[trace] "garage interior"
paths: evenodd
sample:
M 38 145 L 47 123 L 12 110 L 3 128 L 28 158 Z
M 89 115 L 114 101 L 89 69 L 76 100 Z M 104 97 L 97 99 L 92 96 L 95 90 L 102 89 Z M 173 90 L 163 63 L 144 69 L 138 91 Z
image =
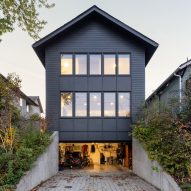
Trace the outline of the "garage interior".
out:
M 82 167 L 94 167 L 94 165 L 119 165 L 123 166 L 127 168 L 131 168 L 132 160 L 132 147 L 131 143 L 59 143 L 59 166 L 61 171 L 67 167 L 73 167 L 73 165 L 67 163 L 67 160 L 68 161 L 72 162 L 68 159 L 75 159 L 74 164 L 75 162 L 76 166 L 80 167 L 82 166 L 78 166 L 78 162 L 86 160 L 90 161 L 85 165 Z

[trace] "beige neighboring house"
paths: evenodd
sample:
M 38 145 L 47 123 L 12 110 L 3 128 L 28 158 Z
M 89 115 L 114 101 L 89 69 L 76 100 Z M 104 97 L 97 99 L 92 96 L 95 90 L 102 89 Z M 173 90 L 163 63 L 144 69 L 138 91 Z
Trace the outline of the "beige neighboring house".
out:
M 39 96 L 28 96 L 20 90 L 19 96 L 15 99 L 15 104 L 21 112 L 21 116 L 25 118 L 27 118 L 32 115 L 35 114 L 39 115 L 40 117 L 43 112 L 43 110 Z M 0 73 L 0 77 L 2 77 L 6 82 L 7 80 L 7 78 L 1 74 Z

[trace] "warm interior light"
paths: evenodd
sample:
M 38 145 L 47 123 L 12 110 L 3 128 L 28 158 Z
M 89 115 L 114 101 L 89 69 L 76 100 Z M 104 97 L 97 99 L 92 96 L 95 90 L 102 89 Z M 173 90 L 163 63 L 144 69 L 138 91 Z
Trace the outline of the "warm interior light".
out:
M 113 64 L 113 68 L 117 67 L 116 66 L 116 64 Z
M 92 97 L 95 99 L 97 99 L 97 96 L 95 95 Z
M 122 95 L 119 97 L 122 99 L 125 97 Z
M 65 62 L 64 65 L 64 67 L 68 67 L 69 65 L 69 63 Z
M 112 102 L 110 102 L 110 105 L 114 105 L 114 103 Z

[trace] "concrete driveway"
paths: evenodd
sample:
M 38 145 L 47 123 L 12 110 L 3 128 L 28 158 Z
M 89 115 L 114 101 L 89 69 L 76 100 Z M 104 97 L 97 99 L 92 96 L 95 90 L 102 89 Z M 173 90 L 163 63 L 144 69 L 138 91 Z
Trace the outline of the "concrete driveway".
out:
M 45 182 L 32 191 L 158 191 L 157 189 L 132 173 L 126 169 L 122 167 L 117 167 L 108 165 L 100 166 L 102 165 L 94 166 L 95 167 L 90 167 L 83 169 L 74 169 L 70 170 L 70 169 L 62 171 L 47 181 Z

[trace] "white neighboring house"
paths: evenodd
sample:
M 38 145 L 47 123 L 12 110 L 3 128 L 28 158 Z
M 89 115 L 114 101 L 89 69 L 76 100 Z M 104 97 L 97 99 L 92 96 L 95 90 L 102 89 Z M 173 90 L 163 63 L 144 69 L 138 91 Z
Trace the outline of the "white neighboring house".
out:
M 20 90 L 18 97 L 15 100 L 15 104 L 21 112 L 21 116 L 25 118 L 27 118 L 32 115 L 35 114 L 39 115 L 40 116 L 42 115 L 43 111 L 43 110 L 39 96 L 28 96 L 25 94 Z M 0 73 L 0 77 L 4 79 L 6 82 L 7 80 L 7 78 L 5 77 L 1 74 Z
M 25 95 L 22 91 L 20 97 L 18 100 L 17 105 L 21 111 L 21 115 L 26 118 L 27 118 L 32 115 L 35 114 L 39 115 L 40 116 L 42 115 L 43 111 L 43 110 L 39 96 L 29 96 Z

